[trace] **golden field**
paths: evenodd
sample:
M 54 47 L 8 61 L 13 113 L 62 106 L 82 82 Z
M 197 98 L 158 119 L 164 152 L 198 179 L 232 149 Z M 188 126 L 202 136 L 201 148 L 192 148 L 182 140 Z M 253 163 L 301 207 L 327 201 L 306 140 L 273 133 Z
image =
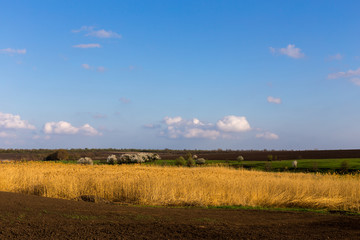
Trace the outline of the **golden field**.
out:
M 94 195 L 109 201 L 144 205 L 213 206 L 232 206 L 236 205 L 247 206 L 311 208 L 316 209 L 322 208 L 336 210 L 344 210 L 360 212 L 360 175 L 311 174 L 297 173 L 275 173 L 232 169 L 224 167 L 202 167 L 188 168 L 134 165 L 97 165 L 91 166 L 70 164 L 35 162 L 26 163 L 0 163 L 0 191 L 15 192 L 38 195 L 56 198 L 73 199 L 83 195 Z

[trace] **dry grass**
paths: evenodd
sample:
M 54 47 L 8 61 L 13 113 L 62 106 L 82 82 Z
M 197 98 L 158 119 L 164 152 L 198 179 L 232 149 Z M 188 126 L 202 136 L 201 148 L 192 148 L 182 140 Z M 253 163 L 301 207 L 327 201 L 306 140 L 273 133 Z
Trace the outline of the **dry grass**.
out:
M 328 175 L 293 173 L 272 173 L 231 169 L 223 167 L 208 167 L 186 168 L 131 165 L 110 166 L 112 165 L 84 166 L 69 164 L 41 163 L 32 162 L 28 163 L 8 163 L 0 164 L 0 191 L 17 192 L 57 198 L 73 199 L 82 195 L 93 195 L 111 201 L 150 205 L 169 205 L 226 206 L 239 205 L 246 206 L 320 208 L 355 211 L 360 213 L 360 175 Z

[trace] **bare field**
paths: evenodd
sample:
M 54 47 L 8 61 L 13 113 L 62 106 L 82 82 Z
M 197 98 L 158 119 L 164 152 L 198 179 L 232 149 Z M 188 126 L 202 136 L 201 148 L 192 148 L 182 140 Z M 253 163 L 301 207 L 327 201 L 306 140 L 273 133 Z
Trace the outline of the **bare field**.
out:
M 255 171 L 239 170 L 222 167 L 207 167 L 185 168 L 136 165 L 102 165 L 86 166 L 71 164 L 32 162 L 26 163 L 6 163 L 0 164 L 0 191 L 14 192 L 49 197 L 67 199 L 74 199 L 84 195 L 92 195 L 105 200 L 113 202 L 147 205 L 178 206 L 239 206 L 284 207 L 340 210 L 360 212 L 360 175 L 311 174 L 295 173 L 275 173 Z
M 0 239 L 127 239 L 300 239 L 358 239 L 360 232 L 360 216 L 355 216 L 332 214 L 321 214 L 310 212 L 247 210 L 189 208 L 145 207 L 133 207 L 99 203 L 80 202 L 58 199 L 48 198 L 12 193 L 0 192 Z

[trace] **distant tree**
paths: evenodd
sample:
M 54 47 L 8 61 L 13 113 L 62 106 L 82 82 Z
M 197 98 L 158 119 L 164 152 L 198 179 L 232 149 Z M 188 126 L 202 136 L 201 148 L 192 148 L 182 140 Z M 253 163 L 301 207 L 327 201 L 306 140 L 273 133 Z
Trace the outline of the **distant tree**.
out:
M 192 156 L 191 152 L 187 152 L 186 156 L 185 157 L 186 160 L 192 159 L 193 158 L 193 154 Z
M 187 163 L 186 163 L 188 167 L 191 167 L 195 165 L 195 160 L 191 157 L 187 159 Z
M 67 151 L 63 149 L 60 149 L 56 151 L 48 155 L 48 156 L 44 159 L 49 161 L 53 160 L 55 161 L 62 160 L 67 160 L 69 157 L 69 155 Z

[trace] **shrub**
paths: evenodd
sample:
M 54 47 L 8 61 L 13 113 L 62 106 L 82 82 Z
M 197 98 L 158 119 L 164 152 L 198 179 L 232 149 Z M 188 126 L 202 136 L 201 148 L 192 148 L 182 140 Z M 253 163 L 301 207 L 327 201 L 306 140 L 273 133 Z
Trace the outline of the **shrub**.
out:
M 117 163 L 117 159 L 115 155 L 109 155 L 107 158 L 107 163 L 110 164 L 116 164 Z
M 122 154 L 119 159 L 118 163 L 140 163 L 145 162 L 145 160 L 137 154 Z
M 186 163 L 188 167 L 191 167 L 195 165 L 195 160 L 191 157 L 192 158 L 188 158 Z
M 194 157 L 192 155 L 190 152 L 188 152 L 185 157 L 185 160 L 187 160 Z
M 56 161 L 59 160 L 67 160 L 69 157 L 69 155 L 67 151 L 63 149 L 60 149 L 52 153 L 45 158 L 45 160 L 51 161 L 52 160 Z
M 199 158 L 195 160 L 196 164 L 201 165 L 205 164 L 206 160 L 203 158 Z
M 239 161 L 244 161 L 244 157 L 241 155 L 240 154 L 237 158 L 237 161 L 241 162 Z
M 267 157 L 268 161 L 272 161 L 273 159 L 273 155 L 269 154 Z
M 88 157 L 83 157 L 85 158 L 81 158 L 76 162 L 79 164 L 89 165 L 93 165 L 93 161 L 92 159 Z
M 158 160 L 162 159 L 161 158 L 159 154 L 153 153 L 151 156 L 151 160 L 153 161 Z
M 149 162 L 157 160 L 160 160 L 161 158 L 158 154 L 152 153 L 129 153 L 125 154 L 122 154 L 119 159 L 118 162 L 119 163 L 140 163 Z
M 186 165 L 186 161 L 181 155 L 180 157 L 176 159 L 174 164 L 177 166 L 185 166 Z

